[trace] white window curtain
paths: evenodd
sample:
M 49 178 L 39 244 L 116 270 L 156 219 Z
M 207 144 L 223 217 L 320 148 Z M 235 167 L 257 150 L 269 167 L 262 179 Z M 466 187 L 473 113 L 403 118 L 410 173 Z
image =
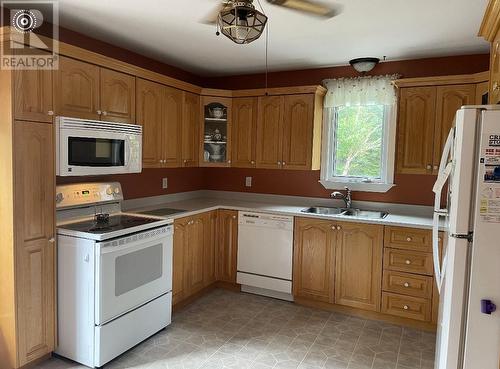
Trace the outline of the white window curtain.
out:
M 399 75 L 385 75 L 381 76 L 371 76 L 352 78 L 331 79 L 322 81 L 327 90 L 324 102 L 324 117 L 321 172 L 321 182 L 326 189 L 341 189 L 347 186 L 354 190 L 376 192 L 385 192 L 394 186 L 394 173 L 396 122 L 397 90 L 392 82 L 400 77 Z M 359 106 L 362 105 L 385 105 L 385 116 L 382 153 L 382 178 L 377 181 L 369 181 L 359 178 L 344 178 L 336 177 L 333 172 L 333 164 L 336 150 L 334 137 L 335 137 L 334 121 L 337 109 L 344 106 Z
M 396 89 L 392 82 L 400 76 L 397 75 L 386 75 L 382 76 L 370 76 L 354 78 L 327 79 L 323 83 L 328 90 L 324 102 L 324 108 L 334 108 L 339 106 L 372 105 L 391 105 L 395 104 L 397 100 Z

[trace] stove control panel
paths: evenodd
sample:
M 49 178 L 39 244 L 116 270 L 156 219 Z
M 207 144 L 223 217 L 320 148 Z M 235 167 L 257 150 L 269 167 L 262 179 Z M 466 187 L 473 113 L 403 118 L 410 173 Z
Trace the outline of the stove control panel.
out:
M 115 202 L 119 202 L 123 200 L 123 196 L 121 186 L 119 182 L 110 182 L 108 183 L 82 183 L 57 186 L 55 199 L 57 208 L 77 207 L 91 205 L 98 205 L 104 203 Z

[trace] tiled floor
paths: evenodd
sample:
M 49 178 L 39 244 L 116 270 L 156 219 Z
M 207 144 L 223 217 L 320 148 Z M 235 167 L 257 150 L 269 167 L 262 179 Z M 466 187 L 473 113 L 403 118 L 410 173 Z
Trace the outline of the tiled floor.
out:
M 433 369 L 435 338 L 434 334 L 376 321 L 365 320 L 360 318 L 303 307 L 289 303 L 252 295 L 215 290 L 174 316 L 172 325 L 108 364 L 105 368 L 184 369 L 252 368 L 265 369 L 272 368 L 337 369 Z M 37 367 L 45 369 L 75 369 L 84 367 L 59 359 L 54 358 Z

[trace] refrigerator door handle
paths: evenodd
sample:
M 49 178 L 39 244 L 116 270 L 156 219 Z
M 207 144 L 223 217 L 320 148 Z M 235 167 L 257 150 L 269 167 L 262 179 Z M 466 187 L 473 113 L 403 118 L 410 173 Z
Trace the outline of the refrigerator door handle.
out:
M 442 265 L 441 262 L 441 257 L 439 247 L 439 229 L 440 217 L 444 217 L 448 216 L 448 209 L 444 208 L 441 208 L 442 191 L 450 176 L 453 168 L 453 161 L 449 161 L 451 154 L 453 145 L 455 130 L 452 128 L 447 138 L 441 159 L 437 180 L 433 187 L 433 191 L 435 195 L 433 223 L 432 239 L 433 249 L 433 259 L 435 278 L 439 294 L 440 293 L 446 265 L 446 257 L 443 258 Z

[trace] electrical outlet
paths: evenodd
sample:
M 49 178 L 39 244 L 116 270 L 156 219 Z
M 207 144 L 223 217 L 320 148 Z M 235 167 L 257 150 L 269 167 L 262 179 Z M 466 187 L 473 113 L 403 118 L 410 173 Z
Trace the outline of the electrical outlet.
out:
M 163 189 L 167 189 L 168 187 L 168 178 L 166 177 L 162 179 L 162 187 Z
M 252 177 L 246 177 L 245 184 L 246 187 L 252 187 Z

